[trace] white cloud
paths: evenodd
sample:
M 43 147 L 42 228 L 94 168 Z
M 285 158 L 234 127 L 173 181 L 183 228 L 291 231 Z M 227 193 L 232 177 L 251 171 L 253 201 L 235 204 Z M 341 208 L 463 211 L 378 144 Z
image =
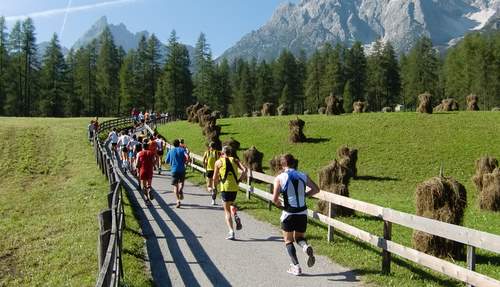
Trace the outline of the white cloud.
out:
M 61 15 L 68 13 L 72 13 L 90 10 L 106 7 L 126 4 L 136 2 L 139 0 L 109 0 L 111 1 L 106 1 L 93 4 L 84 5 L 76 6 L 68 8 L 60 8 L 43 11 L 35 12 L 23 15 L 9 16 L 5 17 L 6 21 L 12 21 L 23 20 L 29 17 L 32 18 L 46 18 L 54 16 Z

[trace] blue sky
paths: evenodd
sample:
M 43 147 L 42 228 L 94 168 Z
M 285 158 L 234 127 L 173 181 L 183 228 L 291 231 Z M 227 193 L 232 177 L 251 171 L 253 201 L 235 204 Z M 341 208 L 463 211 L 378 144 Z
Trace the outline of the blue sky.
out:
M 58 34 L 63 46 L 70 47 L 99 17 L 106 15 L 110 23 L 116 24 L 123 22 L 131 32 L 146 30 L 154 32 L 164 43 L 173 28 L 183 43 L 194 45 L 201 31 L 206 34 L 209 43 L 215 56 L 219 55 L 238 41 L 244 34 L 257 29 L 267 21 L 281 2 L 298 2 L 295 0 L 150 0 L 0 0 L 0 15 L 6 16 L 9 29 L 15 21 L 29 15 L 34 19 L 37 31 L 37 42 L 48 41 L 54 32 Z

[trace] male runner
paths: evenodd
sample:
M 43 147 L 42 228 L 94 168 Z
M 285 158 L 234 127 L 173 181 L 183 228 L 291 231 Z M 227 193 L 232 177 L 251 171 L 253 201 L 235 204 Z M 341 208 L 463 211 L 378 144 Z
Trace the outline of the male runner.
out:
M 165 140 L 160 136 L 157 136 L 156 142 L 157 146 L 157 157 L 158 175 L 162 174 L 161 173 L 162 169 L 161 165 L 163 164 L 161 162 L 163 157 L 166 144 Z
M 116 128 L 113 128 L 111 132 L 109 134 L 107 140 L 110 140 L 111 142 L 112 148 L 114 152 L 116 149 L 117 144 L 118 140 L 118 136 L 116 130 Z
M 231 240 L 235 240 L 235 233 L 233 227 L 232 217 L 234 217 L 236 224 L 236 230 L 240 230 L 242 228 L 241 221 L 236 212 L 237 210 L 234 204 L 239 188 L 238 183 L 247 173 L 246 167 L 242 165 L 240 161 L 234 157 L 234 154 L 230 146 L 224 146 L 222 149 L 221 157 L 215 164 L 212 189 L 219 184 L 219 188 L 223 202 L 226 223 L 229 230 L 228 235 L 226 239 Z M 238 177 L 238 167 L 244 171 L 239 179 Z
M 120 158 L 122 161 L 122 166 L 125 170 L 129 167 L 128 164 L 128 159 L 129 161 L 128 154 L 128 146 L 131 139 L 126 130 L 122 130 L 121 133 L 120 137 L 118 139 L 117 144 L 120 148 Z
M 273 201 L 277 207 L 283 210 L 280 219 L 285 245 L 292 262 L 287 272 L 297 276 L 302 274 L 296 253 L 294 240 L 308 256 L 307 263 L 308 267 L 312 267 L 315 263 L 315 259 L 312 248 L 305 239 L 305 234 L 307 226 L 307 213 L 306 196 L 311 196 L 319 192 L 318 186 L 305 174 L 297 171 L 292 167 L 296 166 L 296 159 L 290 154 L 284 154 L 281 158 L 282 173 L 275 177 L 273 195 Z M 280 193 L 283 197 L 284 205 L 280 202 Z M 310 191 L 306 192 L 306 186 L 310 188 Z
M 142 146 L 142 149 L 137 156 L 137 160 L 136 167 L 138 168 L 140 181 L 141 181 L 146 200 L 146 202 L 151 202 L 152 198 L 151 193 L 151 189 L 153 174 L 154 159 L 155 159 L 154 155 L 148 148 L 148 143 L 144 142 Z
M 205 173 L 206 178 L 207 190 L 211 195 L 212 201 L 212 205 L 216 205 L 216 192 L 217 192 L 216 188 L 212 188 L 213 184 L 213 177 L 215 165 L 215 162 L 219 159 L 220 155 L 220 151 L 216 150 L 215 146 L 216 146 L 215 142 L 210 142 L 208 149 L 204 154 L 203 159 L 203 165 L 206 170 L 206 175 Z
M 180 141 L 176 138 L 173 143 L 174 148 L 170 150 L 167 154 L 165 162 L 171 166 L 172 180 L 172 184 L 174 187 L 174 192 L 176 196 L 177 200 L 176 208 L 180 208 L 181 202 L 184 198 L 183 194 L 183 190 L 185 178 L 185 167 L 188 158 L 186 154 L 184 149 L 180 147 Z

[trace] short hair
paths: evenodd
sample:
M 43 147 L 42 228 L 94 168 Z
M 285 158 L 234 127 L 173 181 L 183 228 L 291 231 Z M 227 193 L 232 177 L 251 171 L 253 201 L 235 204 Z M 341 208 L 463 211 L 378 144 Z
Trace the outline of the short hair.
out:
M 127 131 L 126 133 L 126 130 L 122 130 L 121 133 L 122 135 L 126 135 Z
M 131 137 L 135 140 L 137 139 L 137 136 L 135 134 Z
M 148 149 L 149 145 L 149 143 L 147 142 L 143 142 L 142 147 L 144 149 Z
M 184 144 L 184 139 L 181 138 L 180 141 L 180 143 Z
M 289 153 L 285 154 L 284 154 L 281 156 L 280 163 L 282 167 L 297 168 L 298 164 L 297 158 L 296 160 L 293 155 Z
M 180 146 L 180 142 L 179 139 L 175 139 L 173 142 L 174 147 L 179 147 Z
M 227 145 L 225 146 L 223 146 L 222 149 L 222 153 L 223 153 L 228 156 L 234 156 L 232 147 Z
M 116 132 L 116 128 L 114 128 L 111 130 Z

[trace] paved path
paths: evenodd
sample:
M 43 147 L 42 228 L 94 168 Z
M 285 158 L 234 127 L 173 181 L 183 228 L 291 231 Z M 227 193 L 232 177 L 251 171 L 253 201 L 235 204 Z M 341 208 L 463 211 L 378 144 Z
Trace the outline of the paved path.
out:
M 180 209 L 175 208 L 175 197 L 172 191 L 170 172 L 163 175 L 154 175 L 153 184 L 155 197 L 152 206 L 146 206 L 143 199 L 137 190 L 136 179 L 126 176 L 126 183 L 135 187 L 132 191 L 133 196 L 132 201 L 138 208 L 143 232 L 146 239 L 146 247 L 153 279 L 157 286 L 319 286 L 362 286 L 354 273 L 334 263 L 322 256 L 316 256 L 316 265 L 312 268 L 307 268 L 304 254 L 298 249 L 298 254 L 304 274 L 300 278 L 286 273 L 289 263 L 289 259 L 285 251 L 279 229 L 267 223 L 259 221 L 240 211 L 243 229 L 236 234 L 237 241 L 224 240 L 227 233 L 219 198 L 217 206 L 210 206 L 210 195 L 203 189 L 186 182 L 183 205 Z M 246 200 L 241 192 L 236 200 Z

